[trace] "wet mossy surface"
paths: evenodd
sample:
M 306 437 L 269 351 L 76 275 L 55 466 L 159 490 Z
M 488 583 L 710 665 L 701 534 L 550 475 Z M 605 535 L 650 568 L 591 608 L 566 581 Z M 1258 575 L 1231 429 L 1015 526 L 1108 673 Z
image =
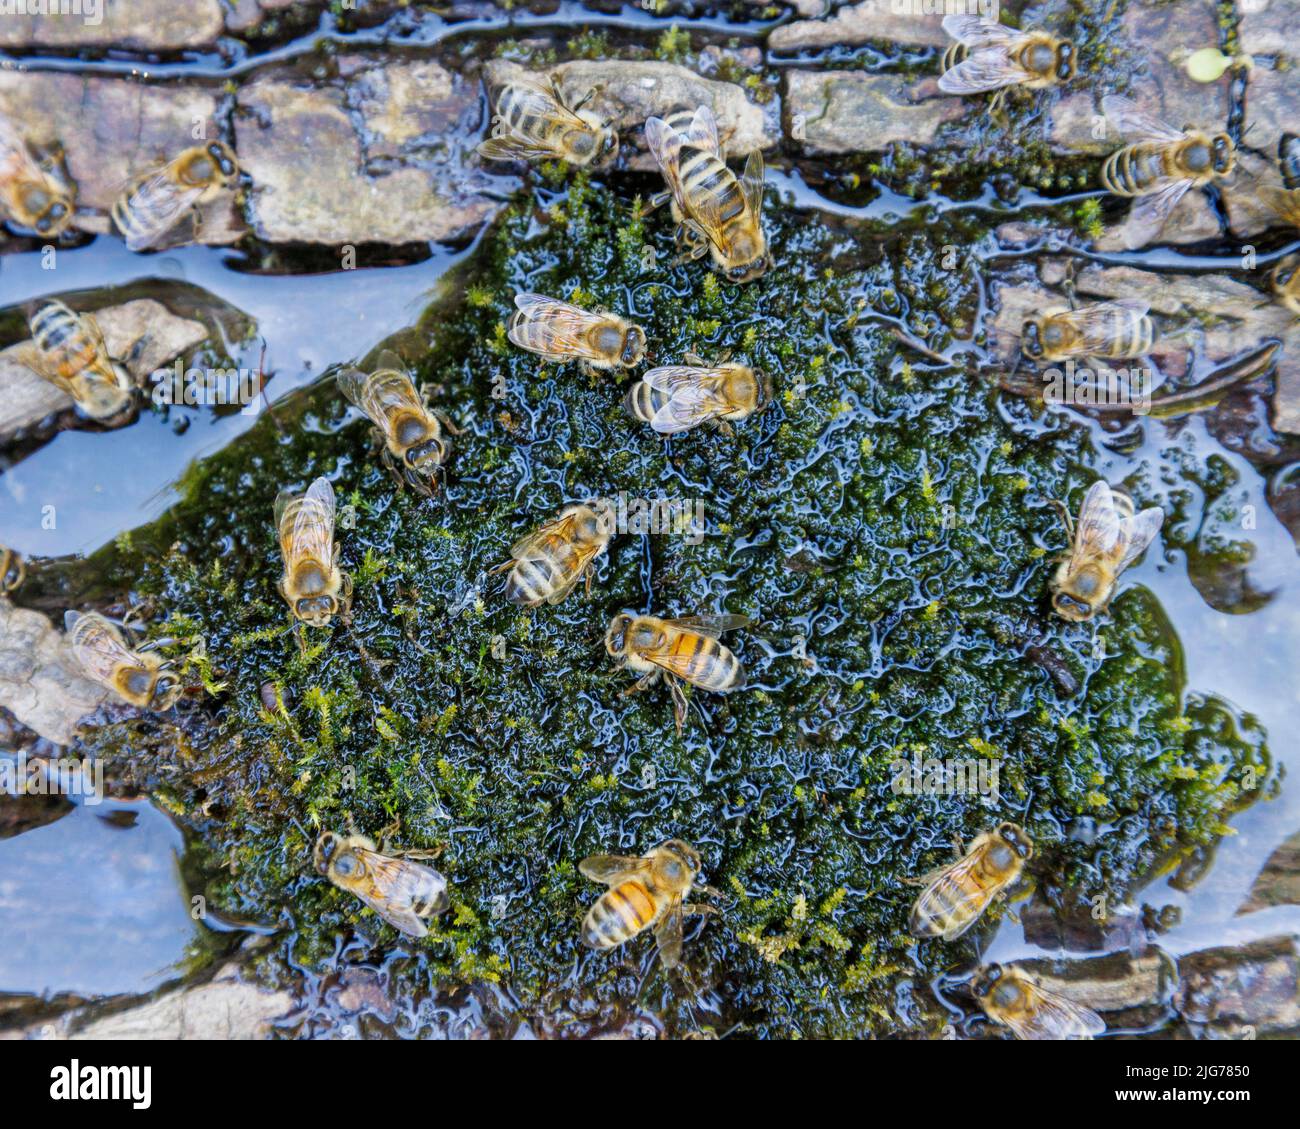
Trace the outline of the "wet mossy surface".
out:
M 1039 845 L 1030 873 L 1038 895 L 1064 915 L 1103 898 L 1117 906 L 1155 872 L 1218 839 L 1232 813 L 1273 787 L 1263 733 L 1204 687 L 1186 687 L 1178 642 L 1154 596 L 1130 583 L 1098 626 L 1069 626 L 1050 616 L 1045 587 L 1066 537 L 1048 499 L 1078 501 L 1091 478 L 1088 428 L 1066 415 L 1040 416 L 963 372 L 906 353 L 871 310 L 907 315 L 912 327 L 973 323 L 975 289 L 938 266 L 944 247 L 969 238 L 943 221 L 895 230 L 837 229 L 767 199 L 776 269 L 740 290 L 696 264 L 675 264 L 667 214 L 638 217 L 628 185 L 556 177 L 528 188 L 423 320 L 428 349 L 411 354 L 441 408 L 462 428 L 447 491 L 432 501 L 398 491 L 370 451 L 367 427 L 325 381 L 281 403 L 235 444 L 191 469 L 177 508 L 94 562 L 155 606 L 154 637 L 203 637 L 213 695 L 171 721 L 135 718 L 93 732 L 89 751 L 150 750 L 143 769 L 208 861 L 208 898 L 224 916 L 273 928 L 283 939 L 258 958 L 261 975 L 283 982 L 349 961 L 382 962 L 396 998 L 464 984 L 499 984 L 510 1012 L 540 1029 L 579 1034 L 606 1029 L 637 1010 L 669 1031 L 794 1036 L 937 1033 L 947 1018 L 926 983 L 975 965 L 980 928 L 956 945 L 911 940 L 905 930 L 916 877 L 950 859 L 955 835 L 967 841 L 1004 818 L 1022 823 Z M 622 312 L 647 328 L 653 364 L 730 353 L 772 374 L 776 401 L 729 437 L 704 429 L 666 442 L 624 415 L 624 378 L 541 364 L 504 341 L 513 293 L 524 288 Z M 705 539 L 620 533 L 599 567 L 591 595 L 532 611 L 510 607 L 487 572 L 519 537 L 571 500 L 619 496 L 701 501 Z M 608 955 L 581 950 L 577 925 L 600 889 L 577 873 L 578 859 L 595 852 L 639 853 L 672 836 L 697 845 L 721 914 L 688 922 L 684 972 L 664 972 L 646 936 Z M 749 687 L 727 699 L 696 693 L 680 740 L 665 687 L 624 698 L 632 677 L 615 669 L 600 643 L 610 616 L 624 607 L 666 616 L 725 610 L 755 621 L 728 639 L 747 667 Z M 436 865 L 451 881 L 452 908 L 423 942 L 410 942 L 311 871 L 310 838 L 349 814 L 370 833 L 400 816 L 399 848 L 444 848 Z M 281 485 L 300 487 L 324 473 L 356 523 L 338 532 L 356 587 L 352 625 L 312 632 L 301 656 L 275 585 L 280 569 L 270 510 Z M 897 760 L 981 759 L 999 772 L 996 796 L 896 794 Z M 1156 486 L 1139 476 L 1128 484 L 1139 500 Z

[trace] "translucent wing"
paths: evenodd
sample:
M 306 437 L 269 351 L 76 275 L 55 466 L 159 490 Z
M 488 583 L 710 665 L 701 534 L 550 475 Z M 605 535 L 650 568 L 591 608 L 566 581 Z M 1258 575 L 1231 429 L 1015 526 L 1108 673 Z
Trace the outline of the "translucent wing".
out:
M 763 157 L 759 150 L 754 150 L 749 155 L 740 179 L 740 186 L 749 207 L 755 213 L 761 213 L 765 170 Z
M 204 188 L 199 186 L 181 187 L 172 180 L 165 167 L 135 180 L 126 190 L 125 212 L 128 222 L 122 234 L 129 250 L 136 252 L 149 249 L 171 230 L 193 207 L 204 192 Z
M 590 329 L 604 320 L 601 316 L 589 312 L 567 303 L 534 293 L 516 294 L 515 303 L 519 312 L 512 321 L 508 331 L 508 338 L 520 347 L 540 352 L 600 359 L 589 343 L 587 335 Z
M 1071 557 L 1071 567 L 1077 567 L 1091 558 L 1113 556 L 1119 545 L 1122 534 L 1120 518 L 1116 510 L 1110 488 L 1104 480 L 1098 480 L 1089 489 L 1080 510 Z
M 718 614 L 707 613 L 667 619 L 663 621 L 671 626 L 690 630 L 714 639 L 719 638 L 723 632 L 747 627 L 752 621 L 748 616 L 734 614 Z
M 1174 142 L 1181 140 L 1185 134 L 1146 112 L 1129 99 L 1118 95 L 1106 95 L 1101 102 L 1104 115 L 1127 141 L 1141 141 Z
M 441 877 L 428 868 L 406 860 L 397 859 L 359 847 L 352 847 L 353 851 L 365 863 L 370 881 L 351 888 L 356 895 L 386 921 L 402 932 L 417 938 L 425 937 L 428 931 L 425 923 L 416 911 L 416 905 L 423 901 L 431 888 L 431 879 L 442 882 Z
M 1155 538 L 1162 527 L 1164 514 L 1162 510 L 1152 507 L 1141 511 L 1123 523 L 1123 531 L 1126 538 L 1126 547 L 1117 572 L 1126 568 L 1143 553 Z
M 536 160 L 555 156 L 555 150 L 551 147 L 539 145 L 525 140 L 514 135 L 507 134 L 500 136 L 487 138 L 477 146 L 477 152 L 483 157 L 490 160 Z
M 1019 38 L 1021 33 L 1005 25 L 976 16 L 954 13 L 946 16 L 942 22 L 943 29 L 951 37 L 971 49 L 979 49 L 1001 44 L 1008 44 Z
M 343 369 L 335 380 L 343 394 L 375 423 L 382 425 L 392 411 L 403 410 L 424 414 L 425 405 L 411 378 L 403 369 L 385 367 L 369 374 L 362 373 L 355 369 Z
M 594 881 L 614 885 L 626 877 L 649 870 L 652 862 L 647 858 L 631 856 L 607 855 L 597 855 L 584 858 L 578 864 L 579 871 L 588 878 Z
M 522 111 L 521 115 L 564 120 L 579 126 L 586 126 L 581 118 L 570 110 L 553 83 L 533 76 L 522 76 L 509 81 L 498 96 L 498 106 L 506 90 L 511 89 L 514 104 Z
M 69 611 L 65 614 L 65 626 L 73 654 L 88 674 L 97 681 L 110 685 L 114 670 L 120 662 L 134 663 L 136 658 L 115 626 L 98 614 Z
M 682 948 L 682 903 L 680 897 L 673 897 L 656 926 L 654 932 L 663 966 L 667 969 L 672 969 L 680 963 Z
M 1129 249 L 1138 249 L 1148 244 L 1163 228 L 1171 212 L 1193 183 L 1189 178 L 1163 182 L 1164 186 L 1158 190 L 1138 198 L 1133 205 L 1126 227 L 1126 242 Z
M 655 413 L 651 421 L 652 428 L 659 434 L 676 434 L 708 421 L 727 410 L 727 404 L 717 388 L 724 375 L 721 369 L 690 366 L 663 366 L 644 373 L 643 381 L 654 389 L 666 393 L 668 397 Z
M 1095 1011 L 1040 986 L 1026 981 L 1025 986 L 1034 1003 L 1023 1015 L 1008 1016 L 1007 1024 L 1018 1038 L 1028 1040 L 1051 1040 L 1090 1039 L 1106 1031 L 1106 1024 Z
M 313 559 L 327 566 L 332 563 L 334 538 L 335 498 L 332 486 L 326 478 L 316 479 L 301 498 L 282 490 L 275 502 L 274 514 L 282 545 L 287 559 Z M 284 529 L 286 515 L 290 520 L 288 531 Z
M 1131 340 L 1140 324 L 1148 313 L 1149 304 L 1136 300 L 1123 299 L 1097 304 L 1069 315 L 1081 335 L 1080 349 L 1084 355 L 1106 352 L 1114 340 L 1120 338 Z
M 959 64 L 944 72 L 938 79 L 939 89 L 946 93 L 959 95 L 983 92 L 1021 83 L 1026 80 L 1027 74 L 1003 48 L 995 47 L 974 52 Z
M 716 120 L 710 108 L 706 105 L 700 105 L 696 110 L 686 134 L 686 143 L 720 157 L 721 149 L 717 129 Z
M 657 117 L 650 117 L 645 124 L 645 135 L 647 143 L 667 182 L 679 209 L 685 212 L 685 199 L 679 173 L 679 163 L 680 151 L 685 139 L 683 135 L 671 128 L 664 120 Z
M 928 937 L 941 935 L 945 941 L 951 941 L 963 934 L 982 914 L 998 891 L 998 887 L 980 888 L 978 884 L 966 882 L 971 873 L 978 865 L 982 856 L 979 851 L 973 851 L 936 872 L 913 906 L 909 920 L 909 928 L 916 937 Z
M 553 538 L 568 539 L 570 530 L 578 515 L 574 513 L 560 515 L 547 522 L 518 541 L 510 550 L 511 558 L 516 561 L 528 559 L 541 549 Z

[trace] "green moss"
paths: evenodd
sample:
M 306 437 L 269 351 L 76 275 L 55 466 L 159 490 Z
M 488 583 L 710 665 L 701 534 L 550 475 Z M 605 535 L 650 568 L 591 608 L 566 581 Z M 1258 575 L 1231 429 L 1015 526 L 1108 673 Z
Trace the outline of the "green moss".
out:
M 655 965 L 640 1000 L 673 1031 L 697 1030 L 699 992 L 719 1025 L 763 1035 L 840 1035 L 943 1026 L 926 980 L 976 957 L 979 929 L 958 945 L 914 942 L 904 931 L 916 877 L 949 857 L 950 843 L 1010 817 L 1038 840 L 1037 894 L 1065 914 L 1101 893 L 1121 901 L 1172 859 L 1213 844 L 1232 814 L 1273 784 L 1262 733 L 1218 698 L 1185 687 L 1180 652 L 1156 601 L 1140 587 L 1122 592 L 1094 651 L 1091 631 L 1049 616 L 1043 545 L 1063 546 L 1047 497 L 1078 497 L 1089 479 L 1086 431 L 1059 416 L 1045 422 L 960 371 L 912 369 L 871 313 L 902 293 L 935 343 L 979 302 L 973 282 L 945 275 L 942 299 L 934 297 L 944 246 L 961 242 L 960 216 L 898 230 L 865 267 L 856 242 L 802 214 L 768 216 L 777 269 L 740 289 L 695 264 L 676 265 L 670 224 L 584 178 L 511 208 L 467 269 L 474 290 L 461 307 L 431 309 L 423 321 L 436 345 L 420 369 L 462 429 L 446 495 L 431 501 L 395 489 L 326 380 L 281 404 L 233 446 L 191 468 L 177 509 L 94 564 L 130 576 L 184 634 L 205 637 L 209 681 L 230 687 L 205 707 L 182 751 L 163 720 L 107 726 L 94 739 L 108 757 L 133 756 L 152 731 L 153 770 L 215 863 L 208 897 L 228 915 L 286 929 L 289 941 L 259 958 L 269 980 L 330 965 L 342 930 L 382 957 L 400 940 L 392 929 L 310 870 L 310 838 L 352 816 L 370 832 L 401 816 L 401 847 L 439 848 L 454 907 L 421 943 L 403 942 L 386 968 L 396 994 L 482 980 L 506 984 L 523 1017 L 540 1022 L 584 999 L 593 1013 L 623 997 L 621 971 L 652 952 L 648 937 L 615 954 L 581 954 L 577 923 L 600 889 L 576 873 L 577 859 L 598 851 L 639 852 L 672 835 L 698 845 L 722 913 L 689 924 L 686 973 L 695 995 Z M 666 442 L 623 414 L 619 378 L 538 363 L 502 339 L 514 293 L 526 287 L 624 312 L 646 327 L 655 364 L 726 352 L 769 371 L 781 396 L 731 437 L 703 429 Z M 526 612 L 507 605 L 485 575 L 519 536 L 571 499 L 619 494 L 702 498 L 710 534 L 703 542 L 619 535 L 597 573 L 592 596 Z M 663 688 L 632 696 L 599 644 L 608 617 L 625 606 L 673 615 L 719 608 L 752 616 L 754 627 L 733 637 L 752 688 L 726 698 L 692 693 L 692 720 L 679 740 Z M 269 519 L 275 491 L 321 474 L 357 503 L 357 528 L 340 532 L 344 563 L 358 578 L 352 623 L 310 633 L 300 656 L 275 584 L 280 565 Z M 999 767 L 999 797 L 897 794 L 893 763 L 911 756 L 989 759 Z M 1022 650 L 1027 636 L 1086 671 L 1085 692 L 1071 699 Z

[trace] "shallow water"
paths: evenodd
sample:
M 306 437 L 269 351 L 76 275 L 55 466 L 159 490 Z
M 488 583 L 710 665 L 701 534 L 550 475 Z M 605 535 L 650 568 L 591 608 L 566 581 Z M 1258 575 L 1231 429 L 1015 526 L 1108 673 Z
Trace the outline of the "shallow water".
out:
M 130 255 L 116 239 L 104 237 L 59 255 L 57 272 L 43 271 L 39 254 L 0 255 L 0 306 L 5 314 L 42 295 L 102 289 L 99 305 L 113 303 L 112 288 L 183 280 L 253 319 L 257 336 L 232 351 L 234 365 L 256 367 L 266 341 L 267 395 L 247 413 L 186 412 L 187 428 L 146 411 L 134 425 L 115 432 L 66 431 L 0 471 L 0 541 L 37 560 L 30 599 L 43 608 L 59 597 L 60 584 L 43 578 L 40 559 L 91 553 L 166 514 L 180 497 L 176 485 L 193 461 L 227 450 L 278 405 L 293 404 L 330 366 L 360 357 L 419 318 L 439 280 L 480 250 L 435 248 L 421 262 L 330 273 L 282 273 L 254 273 L 257 253 L 194 248 L 148 257 Z M 1300 828 L 1299 751 L 1290 736 L 1300 691 L 1294 672 L 1300 659 L 1300 563 L 1294 542 L 1268 505 L 1266 474 L 1212 436 L 1202 415 L 1166 423 L 1147 419 L 1126 430 L 1122 445 L 1108 427 L 1070 415 L 1092 438 L 1088 469 L 1112 482 L 1140 481 L 1154 500 L 1203 491 L 1178 460 L 1202 467 L 1217 459 L 1235 475 L 1234 502 L 1255 507 L 1256 528 L 1232 532 L 1255 549 L 1248 571 L 1253 590 L 1268 594 L 1258 608 L 1215 610 L 1192 583 L 1182 551 L 1153 551 L 1125 576 L 1125 590 L 1144 586 L 1155 598 L 1181 651 L 1186 692 L 1216 693 L 1264 729 L 1281 790 L 1234 815 L 1206 873 L 1190 886 L 1164 874 L 1129 895 L 1134 908 L 1177 909 L 1179 918 L 1159 936 L 1159 948 L 1172 956 L 1300 932 L 1300 908 L 1290 904 L 1238 915 L 1266 861 Z M 205 855 L 182 877 L 175 860 L 187 843 L 169 816 L 145 802 L 109 801 L 0 842 L 0 936 L 22 942 L 0 947 L 0 992 L 12 998 L 144 994 L 210 960 L 228 942 L 230 925 L 192 920 L 189 901 L 218 870 Z M 1050 198 L 1023 188 L 1011 207 L 987 184 L 955 200 L 932 194 L 922 204 L 884 188 L 865 204 L 824 197 L 793 163 L 770 171 L 768 205 L 822 219 L 865 249 L 877 247 L 883 225 L 925 224 L 924 206 L 948 220 L 988 225 L 1083 200 L 1089 193 Z M 680 767 L 681 780 L 735 787 L 737 812 L 761 804 L 766 793 L 820 777 L 807 764 L 824 753 L 812 742 L 773 774 L 737 770 L 724 737 L 714 734 Z M 439 997 L 437 1008 L 382 1015 L 368 1029 L 386 1033 L 509 1033 L 498 1017 L 515 1012 L 508 979 L 482 996 Z M 309 1011 L 304 1033 L 337 1033 L 342 1012 L 333 978 L 360 965 L 382 978 L 401 956 L 376 961 L 360 942 L 340 941 L 332 959 L 298 961 L 293 931 L 283 943 L 284 960 L 300 973 Z M 240 60 L 205 59 L 161 64 L 151 72 L 218 79 L 309 53 L 336 36 L 327 17 L 321 31 Z M 540 510 L 569 487 L 568 472 L 515 451 L 508 456 L 517 475 L 500 479 L 524 513 Z M 603 752 L 633 788 L 643 734 L 622 733 L 607 705 L 588 687 L 582 706 L 612 742 Z M 1065 955 L 1031 940 L 1010 914 L 979 943 L 982 959 L 1004 961 Z M 1157 269 L 1207 269 L 1227 264 L 1229 251 L 1185 255 L 1161 250 L 1096 258 Z M 650 20 L 634 10 L 600 21 L 567 4 L 553 16 L 526 19 L 511 32 L 569 26 L 578 19 L 635 33 Z M 727 490 L 706 464 L 685 459 L 665 467 L 664 485 L 689 495 Z M 716 982 L 694 1005 L 693 1021 L 728 1028 L 734 1016 L 725 986 Z M 401 41 L 425 48 L 488 25 L 429 20 Z M 681 1029 L 672 1005 L 625 992 L 637 1022 Z M 853 607 L 824 607 L 799 625 L 829 637 L 853 616 Z M 649 605 L 657 560 L 648 538 L 639 564 L 620 561 L 623 572 L 640 572 L 640 593 Z M 557 997 L 571 989 L 573 1015 L 584 1015 L 589 982 L 576 971 L 555 985 Z M 1031 421 L 1006 397 L 998 410 L 1050 444 L 1050 421 Z M 749 36 L 765 26 L 703 19 L 689 27 Z M 795 677 L 773 666 L 754 685 L 776 698 Z M 729 563 L 788 531 L 767 529 L 732 547 Z M 478 588 L 467 573 L 462 590 L 437 595 L 458 610 L 471 607 Z M 535 885 L 529 862 L 499 865 L 506 884 Z M 351 46 L 383 45 L 389 34 L 380 29 L 342 37 Z M 555 405 L 530 403 L 543 443 Z M 916 967 L 946 1004 L 948 987 L 919 959 Z M 732 591 L 729 574 L 701 577 L 708 593 Z M 617 828 L 622 835 L 659 821 L 647 811 Z M 112 939 L 86 961 L 86 938 L 99 931 Z M 495 466 L 466 477 L 466 491 L 493 480 Z M 847 418 L 859 422 L 875 409 L 855 399 Z M 1164 527 L 1186 541 L 1196 532 L 1172 519 Z M 773 456 L 767 445 L 746 455 L 757 468 Z M 529 910 L 511 894 L 504 908 L 510 919 Z M 308 424 L 328 436 L 335 423 L 310 414 Z M 785 654 L 786 641 L 758 641 L 772 655 Z M 451 836 L 472 830 L 443 813 Z M 629 289 L 630 313 L 650 297 Z M 268 903 L 263 925 L 272 930 L 278 908 Z M 40 60 L 40 65 L 84 68 L 76 61 Z M 821 447 L 797 470 L 817 470 Z M 615 192 L 645 181 L 611 179 Z M 913 356 L 924 392 L 927 364 Z M 1280 481 L 1291 468 L 1281 465 L 1267 472 Z M 1149 1029 L 1168 1031 L 1173 1015 Z M 121 69 L 114 61 L 83 69 Z

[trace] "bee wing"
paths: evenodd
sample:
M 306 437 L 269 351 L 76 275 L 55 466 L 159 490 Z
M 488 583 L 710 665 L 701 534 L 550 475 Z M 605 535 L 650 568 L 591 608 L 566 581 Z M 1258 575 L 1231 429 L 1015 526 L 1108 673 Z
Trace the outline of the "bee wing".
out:
M 909 920 L 909 927 L 914 936 L 925 937 L 941 935 L 945 941 L 951 941 L 963 934 L 980 916 L 998 891 L 998 887 L 980 888 L 976 883 L 966 883 L 967 879 L 982 857 L 982 852 L 974 850 L 935 872 L 913 906 Z M 938 928 L 954 916 L 954 911 L 959 907 L 969 912 L 964 920 L 945 929 Z
M 516 103 L 525 115 L 564 120 L 579 126 L 586 125 L 564 102 L 552 79 L 545 81 L 536 76 L 528 75 L 511 80 L 507 85 L 515 90 Z
M 1133 299 L 1122 299 L 1116 301 L 1100 303 L 1072 314 L 1071 318 L 1082 336 L 1081 349 L 1084 354 L 1104 353 L 1118 336 L 1130 340 L 1149 309 L 1149 304 Z
M 327 565 L 332 562 L 334 535 L 335 509 L 335 496 L 329 480 L 319 476 L 300 498 L 288 536 L 280 533 L 288 555 L 297 558 L 310 558 Z M 274 514 L 276 527 L 279 532 L 283 516 L 296 498 L 291 492 L 282 490 L 275 500 Z
M 679 175 L 679 157 L 684 137 L 668 125 L 664 120 L 657 117 L 650 117 L 644 125 L 647 144 L 660 167 L 679 209 L 685 210 L 684 194 Z
M 655 927 L 654 932 L 663 966 L 667 969 L 672 969 L 680 963 L 682 947 L 682 902 L 680 896 L 674 896 Z
M 353 847 L 353 851 L 361 858 L 367 869 L 369 882 L 357 885 L 353 892 L 382 918 L 400 931 L 417 938 L 427 936 L 428 928 L 414 908 L 429 886 L 428 874 L 437 874 L 428 868 L 407 860 L 394 858 L 363 848 Z M 440 876 L 436 876 L 440 883 L 445 885 Z
M 382 426 L 391 409 L 402 408 L 422 413 L 426 410 L 424 403 L 408 374 L 404 370 L 386 366 L 366 375 L 355 369 L 343 369 L 336 379 L 339 387 L 345 396 L 374 422 Z
M 69 611 L 65 614 L 65 626 L 73 654 L 90 676 L 103 683 L 110 682 L 116 667 L 123 662 L 135 662 L 135 657 L 115 626 L 98 614 Z
M 1127 241 L 1130 249 L 1137 249 L 1146 245 L 1160 232 L 1173 209 L 1192 185 L 1191 179 L 1168 180 L 1159 190 L 1138 198 L 1133 205 L 1127 225 Z
M 754 150 L 749 155 L 740 179 L 740 185 L 746 201 L 752 211 L 756 213 L 761 213 L 765 171 L 763 156 L 759 150 Z
M 718 382 L 724 374 L 721 369 L 690 366 L 663 366 L 644 373 L 643 380 L 654 389 L 666 393 L 668 397 L 651 419 L 651 427 L 659 434 L 674 434 L 690 429 L 724 412 L 727 407 L 718 390 Z
M 545 543 L 552 535 L 567 539 L 569 529 L 578 516 L 575 512 L 554 517 L 518 541 L 510 550 L 511 558 L 516 561 L 527 559 Z
M 720 157 L 721 149 L 717 129 L 716 119 L 708 105 L 700 105 L 697 109 L 686 134 L 686 143 Z
M 663 622 L 675 627 L 687 629 L 717 640 L 723 632 L 747 627 L 752 621 L 750 617 L 736 614 L 720 614 L 707 613 L 668 619 Z
M 584 858 L 578 864 L 579 871 L 588 878 L 594 881 L 614 885 L 626 877 L 649 870 L 652 862 L 647 858 L 632 856 L 606 855 L 597 855 Z
M 1258 195 L 1278 217 L 1300 227 L 1300 189 L 1286 189 L 1271 185 L 1264 185 L 1258 191 Z
M 1027 1008 L 1023 1016 L 1008 1017 L 1007 1024 L 1018 1038 L 1029 1040 L 1051 1040 L 1090 1039 L 1105 1032 L 1106 1024 L 1096 1012 L 1038 984 L 1026 983 L 1027 989 L 1037 1005 Z
M 1099 478 L 1088 490 L 1081 508 L 1075 534 L 1071 565 L 1076 567 L 1088 559 L 1096 556 L 1113 557 L 1122 536 L 1121 522 L 1108 484 Z
M 982 92 L 1020 83 L 1026 79 L 1026 73 L 1003 48 L 997 46 L 975 51 L 959 64 L 944 72 L 938 79 L 939 89 L 946 93 L 959 95 Z
M 517 338 L 513 324 L 508 331 L 508 338 L 519 347 L 534 349 L 540 344 L 546 352 L 592 357 L 596 357 L 587 340 L 587 333 L 593 325 L 603 320 L 600 316 L 566 303 L 535 293 L 522 293 L 515 296 L 515 304 L 523 318 L 540 330 L 539 339 L 529 342 Z
M 490 160 L 531 160 L 552 157 L 556 155 L 552 148 L 538 145 L 512 135 L 485 138 L 477 147 L 477 152 L 483 157 Z
M 1141 511 L 1123 523 L 1123 532 L 1126 539 L 1126 547 L 1117 571 L 1122 571 L 1141 555 L 1156 537 L 1162 527 L 1164 516 L 1163 510 L 1152 507 Z
M 1003 44 L 1008 44 L 1019 38 L 1021 33 L 996 21 L 992 21 L 976 16 L 954 13 L 946 16 L 942 22 L 942 27 L 947 34 L 971 49 L 978 49 Z
M 198 186 L 180 187 L 171 180 L 166 166 L 142 176 L 129 183 L 124 191 L 128 198 L 128 211 L 135 222 L 130 231 L 121 231 L 129 251 L 137 252 L 149 249 L 171 230 L 180 219 L 189 211 L 204 192 L 204 188 Z
M 1125 97 L 1111 94 L 1103 97 L 1101 104 L 1104 115 L 1124 138 L 1131 141 L 1142 141 L 1175 142 L 1181 140 L 1185 134 L 1142 110 L 1138 105 Z

